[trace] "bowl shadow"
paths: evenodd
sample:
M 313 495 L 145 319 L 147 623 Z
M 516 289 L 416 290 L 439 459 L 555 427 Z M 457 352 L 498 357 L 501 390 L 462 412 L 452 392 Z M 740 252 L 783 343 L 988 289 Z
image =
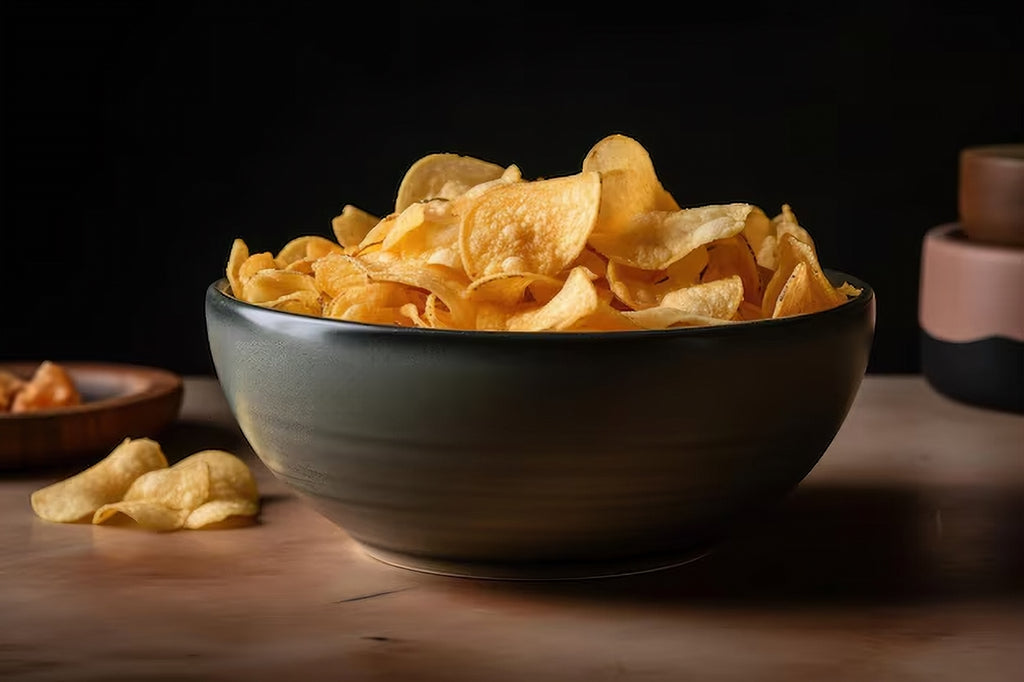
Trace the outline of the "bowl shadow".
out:
M 805 484 L 758 520 L 744 524 L 704 556 L 682 566 L 630 576 L 556 582 L 467 580 L 470 589 L 540 597 L 567 597 L 583 600 L 718 605 L 914 603 L 941 600 L 1002 598 L 1024 596 L 1024 489 L 930 488 Z

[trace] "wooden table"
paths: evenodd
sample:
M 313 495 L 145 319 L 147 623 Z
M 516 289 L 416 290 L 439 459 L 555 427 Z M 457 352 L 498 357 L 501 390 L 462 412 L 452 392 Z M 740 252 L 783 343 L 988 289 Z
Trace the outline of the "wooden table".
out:
M 155 534 L 129 527 L 48 524 L 32 515 L 28 495 L 65 472 L 26 473 L 0 478 L 0 678 L 26 680 L 454 680 L 480 682 L 512 680 L 825 680 L 829 682 L 893 680 L 1023 680 L 1024 667 L 1024 417 L 958 405 L 933 392 L 919 377 L 867 376 L 848 421 L 816 469 L 778 509 L 694 564 L 646 575 L 583 582 L 516 583 L 447 578 L 393 568 L 365 556 L 343 531 L 314 512 L 277 482 L 249 451 L 214 380 L 189 377 L 180 422 L 159 439 L 171 460 L 211 446 L 231 450 L 250 460 L 264 495 L 260 523 L 248 527 Z

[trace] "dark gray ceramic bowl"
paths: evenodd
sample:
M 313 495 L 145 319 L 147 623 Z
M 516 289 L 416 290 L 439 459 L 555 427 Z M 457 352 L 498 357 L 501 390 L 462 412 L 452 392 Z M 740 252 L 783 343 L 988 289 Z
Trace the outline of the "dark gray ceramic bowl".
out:
M 606 576 L 664 568 L 697 557 L 738 522 L 780 500 L 810 472 L 841 427 L 865 373 L 874 330 L 875 308 L 872 288 L 852 277 L 832 272 L 838 284 L 844 279 L 863 289 L 861 296 L 835 309 L 806 316 L 717 327 L 631 332 L 538 334 L 428 330 L 349 323 L 270 310 L 237 301 L 225 293 L 226 281 L 211 284 L 206 295 L 206 317 L 212 358 L 223 389 L 245 436 L 265 465 L 376 558 L 395 565 L 442 574 L 505 579 L 565 579 Z

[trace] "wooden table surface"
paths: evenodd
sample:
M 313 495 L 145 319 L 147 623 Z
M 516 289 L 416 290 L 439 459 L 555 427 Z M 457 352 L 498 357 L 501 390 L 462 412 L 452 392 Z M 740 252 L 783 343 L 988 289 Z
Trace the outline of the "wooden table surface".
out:
M 691 565 L 639 576 L 561 583 L 494 582 L 426 575 L 384 565 L 364 555 L 342 530 L 323 519 L 276 481 L 248 449 L 214 380 L 189 377 L 180 422 L 159 438 L 171 461 L 209 447 L 229 449 L 249 460 L 261 486 L 263 509 L 258 524 L 231 529 L 151 533 L 134 528 L 48 523 L 35 517 L 29 505 L 30 492 L 74 471 L 7 474 L 0 478 L 0 678 L 24 680 L 428 680 L 491 681 L 716 680 L 939 681 L 1024 680 L 1024 417 L 963 406 L 936 394 L 918 377 L 868 376 L 846 423 L 818 466 L 780 507 Z

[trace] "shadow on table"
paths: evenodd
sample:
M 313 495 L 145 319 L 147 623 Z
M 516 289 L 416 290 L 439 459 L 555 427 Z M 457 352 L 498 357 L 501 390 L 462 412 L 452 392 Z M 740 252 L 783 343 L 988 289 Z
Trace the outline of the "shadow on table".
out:
M 157 437 L 168 459 L 172 463 L 196 452 L 211 449 L 224 450 L 247 459 L 252 453 L 250 446 L 237 426 L 228 427 L 206 422 L 178 421 Z
M 702 558 L 677 568 L 632 576 L 568 582 L 504 582 L 470 581 L 478 589 L 523 594 L 571 596 L 584 599 L 716 604 L 815 603 L 909 603 L 925 600 L 1024 596 L 1024 489 L 920 489 L 814 485 L 800 487 L 776 510 L 740 530 Z

